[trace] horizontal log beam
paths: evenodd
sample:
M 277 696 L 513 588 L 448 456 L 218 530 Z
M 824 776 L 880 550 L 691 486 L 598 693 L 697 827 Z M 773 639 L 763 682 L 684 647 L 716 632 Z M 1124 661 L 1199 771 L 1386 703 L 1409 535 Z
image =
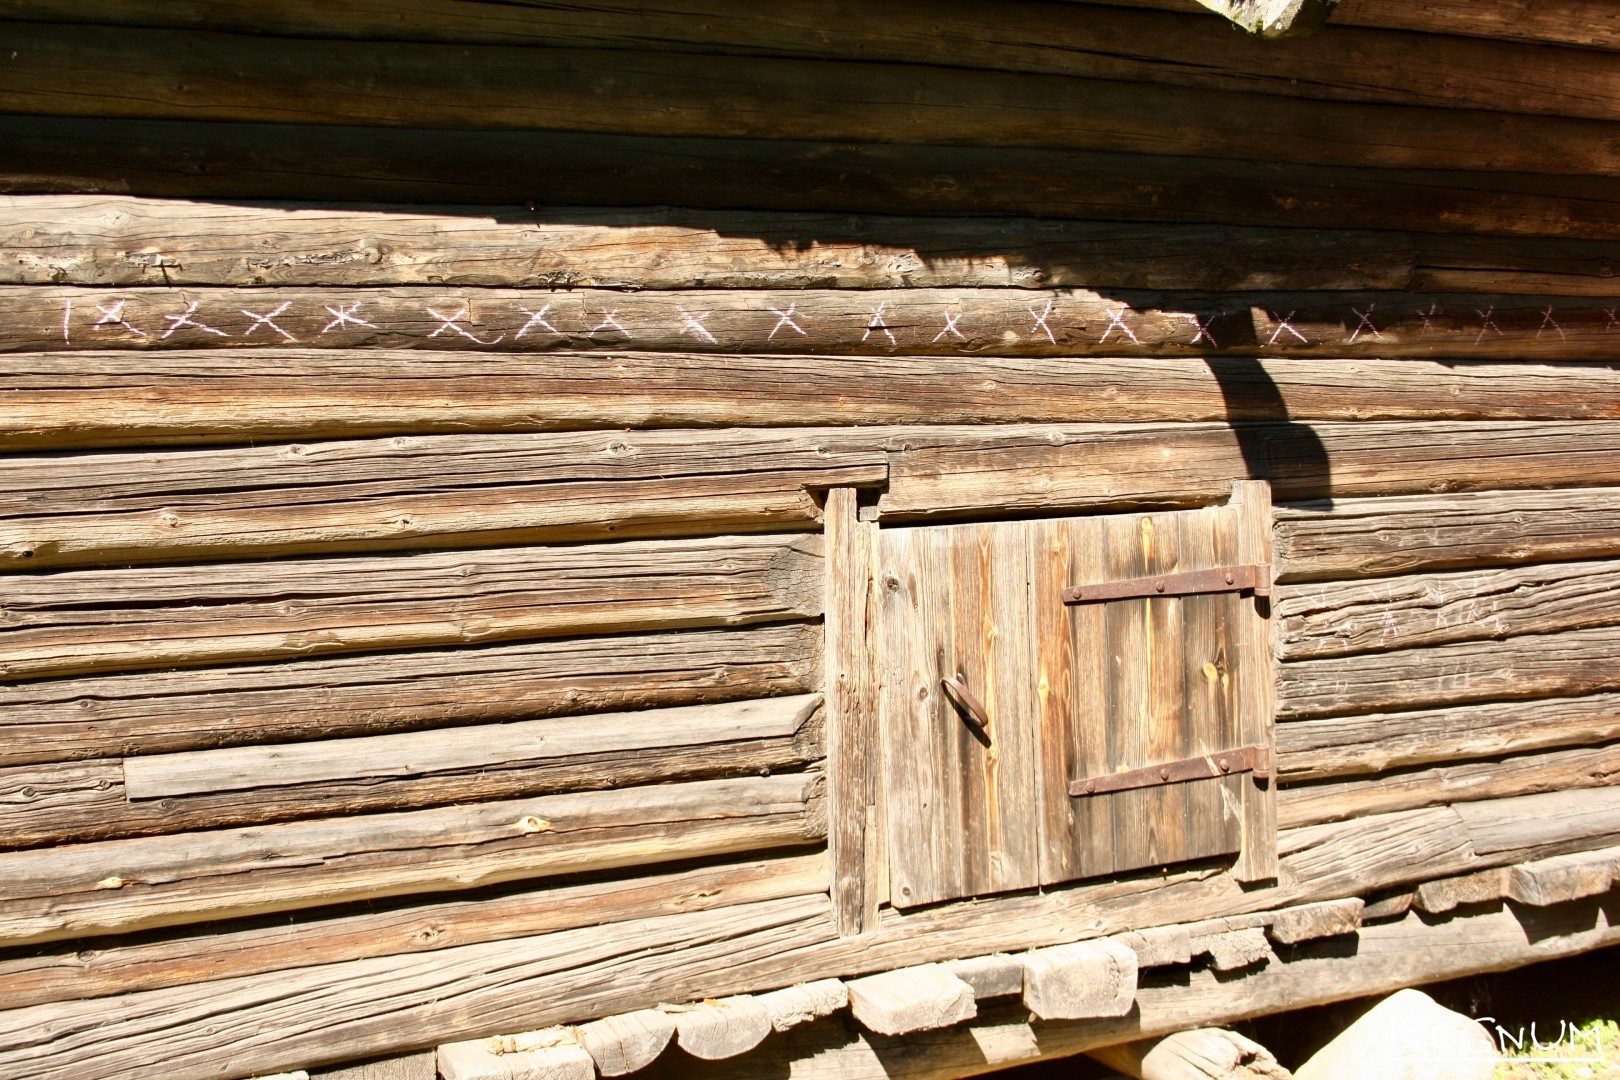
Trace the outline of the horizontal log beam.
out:
M 1423 764 L 1495 757 L 1570 746 L 1591 745 L 1620 740 L 1620 694 L 1597 694 L 1588 697 L 1511 701 L 1410 712 L 1296 721 L 1277 726 L 1275 733 L 1279 772 L 1284 782 L 1345 778 Z
M 1280 665 L 1277 677 L 1278 720 L 1428 709 L 1516 699 L 1582 696 L 1620 691 L 1620 673 L 1609 660 L 1620 646 L 1620 628 L 1603 627 L 1546 635 L 1530 635 L 1495 641 L 1466 642 L 1427 648 L 1299 661 Z
M 387 732 L 802 693 L 820 687 L 820 628 L 804 623 L 535 641 L 529 643 L 49 680 L 0 687 L 0 767 L 181 751 L 232 745 L 369 735 Z M 120 782 L 101 773 L 87 782 Z M 26 781 L 16 797 L 28 801 Z
M 711 57 L 640 51 L 628 66 L 624 50 L 265 38 L 192 30 L 13 23 L 6 33 L 13 55 L 0 75 L 0 106 L 5 112 L 74 116 L 557 131 L 698 137 L 808 138 L 840 142 L 909 142 L 1162 153 L 1345 166 L 1444 168 L 1605 175 L 1615 165 L 1616 137 L 1605 121 L 1411 105 L 1364 104 L 1138 82 L 886 63 L 735 56 L 718 65 Z M 1083 126 L 1055 121 L 1081 112 L 1089 118 Z M 173 79 L 174 64 L 185 64 L 186 82 Z
M 0 946 L 116 933 L 402 895 L 452 891 L 505 882 L 811 844 L 825 836 L 818 774 L 789 774 L 778 777 L 705 781 L 269 825 L 256 828 L 180 834 L 0 853 Z
M 545 431 L 595 427 L 864 425 L 942 423 L 1557 419 L 1620 419 L 1620 367 L 1602 364 L 1557 367 L 1506 362 L 1471 364 L 1424 360 L 1339 360 L 1273 357 L 1128 358 L 866 357 L 617 353 L 608 363 L 575 353 L 533 355 L 276 349 L 269 351 L 120 352 L 28 354 L 11 357 L 6 411 L 0 418 L 0 450 L 89 449 L 117 446 L 444 433 Z
M 117 569 L 20 576 L 8 586 L 6 627 L 0 633 L 0 676 L 10 681 L 56 675 L 462 645 L 529 638 L 796 620 L 821 615 L 823 591 L 820 537 L 789 535 L 515 548 L 344 559 L 302 559 L 155 568 L 132 577 Z M 107 607 L 106 597 L 117 594 L 118 607 Z
M 1275 524 L 1279 582 L 1366 577 L 1497 564 L 1620 557 L 1620 489 L 1594 488 L 1556 491 L 1472 492 L 1371 499 L 1336 499 L 1332 503 L 1276 507 Z
M 1620 560 L 1542 564 L 1385 578 L 1374 582 L 1337 582 L 1277 586 L 1273 596 L 1277 654 L 1287 660 L 1426 647 L 1457 642 L 1547 633 L 1620 623 Z
M 0 166 L 0 192 L 109 192 L 185 198 L 311 200 L 324 204 L 339 190 L 350 200 L 417 203 L 647 205 L 835 212 L 998 215 L 1358 229 L 1375 220 L 1387 229 L 1620 239 L 1620 184 L 1610 178 L 1289 165 L 1189 157 L 997 148 L 646 137 L 534 132 L 488 132 L 0 115 L 0 136 L 12 151 Z

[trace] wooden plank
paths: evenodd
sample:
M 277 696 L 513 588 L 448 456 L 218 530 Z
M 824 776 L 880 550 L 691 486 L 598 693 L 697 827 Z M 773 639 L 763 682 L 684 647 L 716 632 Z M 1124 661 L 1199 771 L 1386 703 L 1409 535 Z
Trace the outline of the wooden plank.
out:
M 1281 794 L 1278 821 L 1289 826 L 1425 806 L 1612 785 L 1620 775 L 1620 745 L 1566 749 L 1488 761 L 1447 765 L 1290 787 Z
M 1258 927 L 1223 931 L 1193 940 L 1192 946 L 1194 953 L 1208 953 L 1211 968 L 1218 972 L 1228 973 L 1270 963 L 1275 957 L 1264 930 Z
M 1123 81 L 866 62 L 733 57 L 718 65 L 709 57 L 647 52 L 627 71 L 619 50 L 260 38 L 203 31 L 19 23 L 7 31 L 15 56 L 0 77 L 0 105 L 8 112 L 74 116 L 589 132 L 696 137 L 810 138 L 839 142 L 934 142 L 1150 153 L 1164 152 L 1315 164 L 1602 174 L 1613 164 L 1613 136 L 1601 120 L 1328 101 Z M 1084 109 L 1091 120 L 1084 126 L 1053 124 L 1053 118 Z M 188 82 L 175 84 L 170 70 L 174 56 L 186 56 Z M 599 92 L 601 78 L 614 79 L 612 95 Z
M 690 1055 L 703 1060 L 721 1060 L 734 1057 L 753 1049 L 773 1030 L 771 1013 L 753 996 L 739 995 L 682 1006 L 668 1006 L 664 1009 L 674 1017 L 678 1045 Z
M 270 287 L 251 291 L 211 286 L 177 289 L 145 285 L 118 289 L 54 285 L 0 285 L 0 315 L 9 327 L 0 351 L 20 353 L 214 351 L 371 349 L 530 354 L 542 352 L 748 354 L 1072 356 L 1295 356 L 1483 360 L 1614 361 L 1620 350 L 1605 298 L 1589 296 L 1412 293 L 1403 291 L 1253 292 L 1236 294 L 1106 288 L 692 289 L 639 291 L 587 288 L 548 292 L 541 304 L 531 290 L 458 286 Z
M 697 782 L 420 810 L 0 853 L 0 943 L 17 944 L 133 930 L 415 893 L 452 891 L 508 881 L 806 844 L 824 837 L 819 774 L 789 774 L 776 777 Z
M 1472 873 L 1422 883 L 1417 886 L 1412 903 L 1421 911 L 1433 914 L 1443 914 L 1454 910 L 1459 906 L 1495 902 L 1505 896 L 1512 873 L 1512 867 L 1500 866 Z
M 442 1044 L 436 1051 L 436 1067 L 442 1080 L 510 1080 L 521 1075 L 528 1080 L 594 1080 L 596 1074 L 595 1061 L 568 1029 L 553 1028 L 510 1036 Z
M 0 959 L 9 1007 L 115 996 L 209 980 L 265 975 L 314 963 L 331 964 L 387 956 L 428 954 L 483 942 L 509 941 L 569 929 L 809 895 L 825 884 L 828 863 L 823 852 L 706 865 L 674 871 L 647 871 L 602 881 L 513 890 L 467 898 L 418 897 L 391 903 L 383 900 L 358 910 L 295 912 L 255 921 L 207 926 L 203 931 L 173 930 L 107 942 L 90 951 L 72 944 L 51 946 Z M 813 982 L 791 1001 L 773 999 L 784 1025 L 794 1016 L 813 1018 L 842 1007 L 829 987 Z
M 1515 901 L 1541 907 L 1570 902 L 1604 894 L 1610 891 L 1620 871 L 1620 849 L 1610 848 L 1605 850 L 1581 852 L 1517 865 L 1511 868 L 1506 895 Z
M 822 442 L 806 432 L 714 432 L 667 431 L 402 438 L 209 450 L 86 455 L 50 464 L 37 457 L 0 459 L 0 478 L 10 496 L 0 501 L 0 566 L 25 569 L 168 559 L 215 559 L 364 549 L 508 544 L 812 527 L 821 511 L 805 487 L 882 482 L 886 467 L 878 450 Z
M 1232 640 L 1240 670 L 1236 687 L 1237 745 L 1265 746 L 1276 761 L 1274 722 L 1277 710 L 1274 600 L 1257 596 L 1250 598 L 1228 597 L 1225 602 L 1231 614 Z M 1241 880 L 1249 882 L 1272 879 L 1278 872 L 1276 840 L 1278 825 L 1276 776 L 1261 779 L 1251 773 L 1234 781 L 1241 791 L 1242 846 L 1232 872 Z M 1231 502 L 1237 518 L 1233 562 L 1274 567 L 1271 487 L 1266 482 L 1250 480 L 1234 483 Z
M 0 676 L 12 680 L 68 674 L 480 643 L 526 638 L 790 620 L 820 615 L 823 603 L 820 537 L 730 537 L 593 545 L 512 548 L 359 558 L 305 559 L 125 570 L 92 570 L 16 577 L 7 587 L 8 626 L 0 636 Z M 106 605 L 108 595 L 120 597 L 116 609 Z
M 890 971 L 846 982 L 851 1010 L 855 1019 L 868 1029 L 882 1035 L 899 1035 L 953 1025 L 977 1015 L 973 989 L 942 965 L 932 964 Z
M 1597 694 L 1587 697 L 1499 702 L 1398 713 L 1299 721 L 1281 726 L 1277 732 L 1279 769 L 1286 782 L 1352 777 L 1428 763 L 1495 757 L 1569 746 L 1593 745 L 1620 740 L 1620 695 Z
M 1330 504 L 1302 504 L 1277 508 L 1278 579 L 1285 582 L 1389 575 L 1493 564 L 1620 557 L 1620 490 L 1606 487 L 1555 491 L 1468 492 L 1369 499 L 1336 499 Z
M 1041 1020 L 1062 1020 L 1125 1015 L 1133 1007 L 1137 988 L 1137 957 L 1130 948 L 1109 939 L 1032 950 L 1017 957 L 1024 970 L 1023 1003 Z
M 1275 497 L 1282 500 L 1415 493 L 1442 485 L 1449 490 L 1589 486 L 1610 478 L 1620 483 L 1620 427 L 1605 422 L 1361 424 L 1326 422 L 1307 426 L 1260 424 L 1069 428 L 911 429 L 903 451 L 892 455 L 889 487 L 879 501 L 880 514 L 900 521 L 986 511 L 1031 512 L 1212 503 L 1226 496 L 1234 478 L 1270 479 Z M 1156 462 L 1153 471 L 1141 469 L 1144 460 Z
M 1275 597 L 1279 656 L 1287 660 L 1425 647 L 1455 642 L 1554 632 L 1620 623 L 1620 560 L 1529 565 L 1386 578 L 1373 582 L 1322 583 L 1278 586 Z
M 803 693 L 821 684 L 820 630 L 809 624 L 766 624 L 752 627 L 548 640 L 529 643 L 78 678 L 0 686 L 0 766 L 170 752 L 234 745 L 367 735 L 385 732 Z
M 1277 945 L 1297 945 L 1303 942 L 1356 933 L 1360 927 L 1365 902 L 1358 897 L 1290 908 L 1276 913 L 1265 927 L 1266 936 Z
M 757 999 L 770 1014 L 772 1029 L 779 1033 L 834 1013 L 848 1006 L 848 992 L 844 984 L 838 979 L 821 979 L 812 982 L 758 995 Z
M 303 743 L 273 744 L 131 758 L 123 761 L 125 796 L 131 800 L 295 785 L 353 778 L 422 776 L 485 767 L 519 767 L 526 762 L 614 751 L 649 751 L 661 746 L 693 745 L 792 736 L 821 705 L 821 695 L 814 694 L 658 710 L 594 715 L 586 718 L 553 718 L 455 729 Z
M 945 966 L 955 976 L 968 984 L 972 989 L 976 1000 L 1015 995 L 1023 992 L 1025 966 L 1016 958 L 1002 953 L 947 962 Z
M 1453 809 L 1462 820 L 1476 854 L 1512 863 L 1527 858 L 1612 846 L 1620 839 L 1620 787 L 1604 787 L 1584 790 L 1556 791 L 1510 799 L 1457 804 Z
M 1497 641 L 1467 642 L 1422 649 L 1298 661 L 1280 666 L 1278 674 L 1278 718 L 1284 720 L 1430 709 L 1505 700 L 1588 695 L 1620 690 L 1620 677 L 1606 661 L 1620 644 L 1620 632 L 1610 626 L 1548 635 L 1530 635 Z
M 880 836 L 867 834 L 877 804 L 876 778 L 884 774 L 877 724 L 877 687 L 873 671 L 872 610 L 877 537 L 875 526 L 859 521 L 855 489 L 838 487 L 826 493 L 826 588 L 824 644 L 829 715 L 827 737 L 829 804 L 828 841 L 833 870 L 832 893 L 841 931 L 855 934 L 876 920 L 878 901 L 877 884 L 870 874 L 873 853 L 867 849 L 883 844 Z
M 443 433 L 563 431 L 584 427 L 849 425 L 968 423 L 1340 420 L 1599 420 L 1620 417 L 1620 368 L 1610 365 L 1460 364 L 1420 358 L 1336 360 L 1282 357 L 1191 357 L 795 356 L 614 353 L 611 363 L 575 353 L 502 354 L 273 348 L 264 350 L 198 350 L 167 353 L 105 351 L 16 355 L 9 360 L 8 408 L 0 421 L 0 451 Z M 1596 529 L 1562 542 L 1604 554 L 1610 532 Z M 1454 535 L 1432 557 L 1469 558 Z M 1453 506 L 1437 526 L 1454 534 Z M 1571 504 L 1565 530 L 1577 528 L 1579 509 Z M 1370 558 L 1370 553 L 1348 548 L 1339 559 Z M 1555 536 L 1525 537 L 1550 549 Z M 1482 534 L 1478 551 L 1490 558 L 1489 537 Z M 1303 547 L 1298 558 L 1329 558 Z M 1323 510 L 1324 529 L 1339 519 Z M 1288 573 L 1316 572 L 1289 563 Z

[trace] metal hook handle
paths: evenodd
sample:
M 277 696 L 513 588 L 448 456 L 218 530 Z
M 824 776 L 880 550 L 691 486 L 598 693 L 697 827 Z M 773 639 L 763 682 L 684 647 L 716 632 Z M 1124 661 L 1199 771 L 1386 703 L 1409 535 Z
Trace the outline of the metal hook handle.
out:
M 952 705 L 975 730 L 982 735 L 987 735 L 989 720 L 987 711 L 981 700 L 969 690 L 961 673 L 941 679 L 941 685 L 947 699 Z

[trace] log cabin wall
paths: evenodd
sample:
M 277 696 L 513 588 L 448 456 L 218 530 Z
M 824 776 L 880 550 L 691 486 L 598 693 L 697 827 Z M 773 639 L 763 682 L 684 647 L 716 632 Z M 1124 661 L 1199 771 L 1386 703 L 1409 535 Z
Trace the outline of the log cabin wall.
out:
M 1620 844 L 1620 676 L 1620 322 L 1612 276 L 1620 230 L 1620 4 L 1590 0 L 1579 13 L 1349 0 L 1314 38 L 1260 43 L 1183 3 L 755 5 L 315 4 L 6 1 L 0 8 L 0 189 L 0 574 L 0 1074 L 241 1078 L 711 997 L 1203 921 L 1203 936 L 1238 935 L 1254 990 L 1235 992 L 1218 950 L 1178 983 L 1143 984 L 1134 1015 L 1046 1043 L 1076 1051 L 1200 1014 L 1211 1021 L 1608 942 L 1608 919 L 1529 944 L 1360 975 L 1299 947 L 1276 913 L 1320 902 L 1367 901 L 1367 923 L 1516 893 L 1507 868 Z M 1267 849 L 906 904 L 891 895 L 885 797 L 909 763 L 884 758 L 881 543 L 935 525 L 1121 520 L 1229 505 L 1265 497 L 1272 526 L 1243 540 L 1245 561 L 1271 564 L 1265 676 L 1246 706 L 1274 719 L 1276 778 L 1242 823 Z M 772 1052 L 806 1061 L 829 1050 L 813 1041 Z M 974 1065 L 938 1047 L 940 1076 Z

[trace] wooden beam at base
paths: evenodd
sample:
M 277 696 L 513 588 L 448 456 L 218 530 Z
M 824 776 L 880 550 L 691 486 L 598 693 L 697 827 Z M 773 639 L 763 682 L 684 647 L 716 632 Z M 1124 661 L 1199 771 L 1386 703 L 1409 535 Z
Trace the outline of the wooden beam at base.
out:
M 1041 1020 L 1069 1019 L 1124 1015 L 1130 1011 L 1135 996 L 1138 968 L 1137 956 L 1130 948 L 1110 938 L 1034 950 L 1017 957 L 1024 971 L 1023 1002 Z
M 954 1025 L 976 1015 L 976 1006 L 973 988 L 939 964 L 928 964 L 880 973 L 846 982 L 852 1014 L 865 1028 L 882 1035 L 899 1035 Z

